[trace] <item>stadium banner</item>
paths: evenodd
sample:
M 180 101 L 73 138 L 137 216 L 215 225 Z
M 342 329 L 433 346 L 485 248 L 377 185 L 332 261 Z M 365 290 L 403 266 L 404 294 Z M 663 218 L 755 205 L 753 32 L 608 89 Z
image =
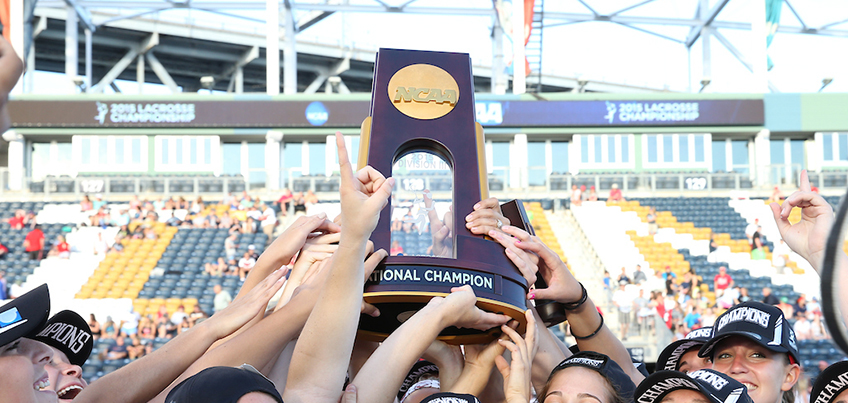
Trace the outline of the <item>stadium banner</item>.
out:
M 364 117 L 369 115 L 370 102 L 363 101 L 223 100 L 198 99 L 190 97 L 137 101 L 128 96 L 126 100 L 44 100 L 13 99 L 8 105 L 14 128 L 137 128 L 166 127 L 189 128 L 359 127 Z M 481 100 L 475 102 L 475 118 L 482 126 L 499 127 L 611 127 L 718 126 L 762 126 L 764 122 L 764 105 L 762 99 L 737 99 L 719 100 L 704 100 L 520 101 L 503 101 Z

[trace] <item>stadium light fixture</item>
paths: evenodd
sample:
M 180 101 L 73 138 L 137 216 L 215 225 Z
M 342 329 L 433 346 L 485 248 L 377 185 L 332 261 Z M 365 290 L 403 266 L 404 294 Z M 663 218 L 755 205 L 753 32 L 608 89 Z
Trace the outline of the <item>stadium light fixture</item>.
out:
M 829 77 L 822 79 L 822 85 L 818 92 L 822 92 L 822 90 L 830 84 L 833 80 L 833 78 L 832 77 Z
M 700 80 L 701 87 L 698 92 L 700 93 L 711 83 L 711 79 L 709 77 L 705 77 Z

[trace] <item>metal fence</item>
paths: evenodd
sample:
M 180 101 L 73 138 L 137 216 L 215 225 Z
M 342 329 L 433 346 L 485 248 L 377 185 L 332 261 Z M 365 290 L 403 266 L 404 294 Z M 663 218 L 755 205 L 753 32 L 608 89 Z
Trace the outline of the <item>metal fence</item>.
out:
M 261 183 L 254 183 L 241 176 L 193 176 L 189 174 L 172 176 L 76 176 L 48 177 L 41 179 L 24 178 L 21 189 L 26 193 L 45 195 L 119 194 L 133 194 L 154 193 L 168 196 L 173 194 L 186 195 L 207 195 L 246 191 L 277 191 L 287 187 L 294 192 L 334 193 L 338 191 L 340 177 L 319 175 L 301 176 L 299 172 L 282 171 L 279 188 Z M 559 193 L 568 192 L 573 186 L 589 188 L 593 186 L 600 192 L 608 192 L 615 183 L 623 191 L 657 192 L 680 191 L 721 191 L 750 190 L 767 191 L 773 186 L 797 183 L 800 170 L 791 169 L 789 178 L 780 170 L 769 167 L 769 177 L 774 180 L 763 186 L 757 186 L 749 173 L 659 173 L 583 174 L 573 175 L 553 174 L 530 181 L 519 179 L 519 186 L 512 186 L 509 169 L 501 169 L 488 177 L 490 192 Z M 397 182 L 406 189 L 428 189 L 435 192 L 451 190 L 453 185 L 450 175 L 395 175 Z M 809 173 L 811 184 L 821 189 L 845 189 L 848 185 L 848 171 Z M 0 167 L 0 194 L 10 192 L 10 178 L 8 169 Z

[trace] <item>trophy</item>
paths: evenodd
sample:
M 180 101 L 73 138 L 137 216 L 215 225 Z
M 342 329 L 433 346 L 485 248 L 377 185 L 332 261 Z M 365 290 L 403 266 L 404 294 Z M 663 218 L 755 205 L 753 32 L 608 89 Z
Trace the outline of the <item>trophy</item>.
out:
M 469 54 L 380 49 L 377 58 L 370 114 L 362 123 L 358 166 L 370 165 L 386 176 L 392 176 L 397 180 L 390 207 L 381 211 L 379 221 L 371 237 L 375 247 L 389 250 L 390 254 L 375 270 L 365 284 L 364 300 L 380 309 L 380 317 L 361 316 L 360 334 L 376 340 L 383 339 L 435 296 L 447 296 L 451 288 L 470 284 L 477 298 L 477 306 L 484 310 L 507 315 L 520 322 L 519 331 L 524 332 L 528 284 L 519 271 L 506 256 L 501 245 L 484 236 L 472 234 L 465 224 L 465 217 L 477 202 L 488 197 L 488 184 L 483 129 L 475 120 L 473 80 Z M 439 339 L 455 344 L 482 343 L 492 340 L 501 331 L 497 328 L 486 331 L 449 327 L 440 334 Z

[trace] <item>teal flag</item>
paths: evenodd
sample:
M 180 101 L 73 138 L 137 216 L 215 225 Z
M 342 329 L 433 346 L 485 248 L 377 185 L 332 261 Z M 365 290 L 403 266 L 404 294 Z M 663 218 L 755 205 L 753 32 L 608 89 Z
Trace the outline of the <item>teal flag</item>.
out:
M 767 42 L 767 49 L 771 44 L 778 28 L 782 8 L 783 0 L 765 0 L 766 4 L 766 20 Z M 767 69 L 770 70 L 773 68 L 773 63 L 769 55 L 767 57 Z

